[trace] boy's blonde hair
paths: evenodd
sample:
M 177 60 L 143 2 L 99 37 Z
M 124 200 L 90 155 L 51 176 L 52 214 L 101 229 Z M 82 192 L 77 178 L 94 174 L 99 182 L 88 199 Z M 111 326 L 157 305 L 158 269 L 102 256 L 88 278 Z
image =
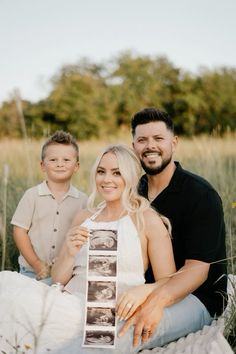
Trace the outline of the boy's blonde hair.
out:
M 79 147 L 75 138 L 68 132 L 66 132 L 62 130 L 57 130 L 54 134 L 49 137 L 43 145 L 41 153 L 41 158 L 42 162 L 45 158 L 46 152 L 47 147 L 51 145 L 61 144 L 66 145 L 70 145 L 74 148 L 76 153 L 76 158 L 78 162 L 79 160 Z

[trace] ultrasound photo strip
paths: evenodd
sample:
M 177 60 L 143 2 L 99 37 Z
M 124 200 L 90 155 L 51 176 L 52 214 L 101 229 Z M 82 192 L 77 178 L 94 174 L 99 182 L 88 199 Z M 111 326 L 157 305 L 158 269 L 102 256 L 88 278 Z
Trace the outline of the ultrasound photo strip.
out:
M 111 349 L 115 347 L 116 333 L 116 324 L 115 309 L 117 293 L 117 230 L 103 229 L 97 229 L 95 230 L 90 230 L 91 235 L 88 246 L 87 275 L 86 305 L 83 346 L 94 348 L 109 348 Z
M 90 277 L 94 276 L 109 277 L 116 277 L 117 265 L 117 256 L 115 255 L 89 255 L 88 268 L 88 276 Z
M 116 230 L 115 230 L 95 229 L 97 230 L 90 230 L 91 235 L 89 239 L 89 251 L 96 251 L 100 250 L 105 252 L 112 251 L 117 251 L 117 230 Z

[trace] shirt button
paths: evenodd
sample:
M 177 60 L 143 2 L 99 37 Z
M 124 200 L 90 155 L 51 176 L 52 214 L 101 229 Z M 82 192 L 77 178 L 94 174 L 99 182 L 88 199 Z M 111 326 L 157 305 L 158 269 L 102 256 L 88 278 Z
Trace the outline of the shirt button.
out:
M 56 214 L 59 215 L 59 212 L 57 210 Z
M 55 245 L 53 245 L 52 248 L 55 249 Z
M 57 232 L 57 229 L 54 229 L 54 232 Z

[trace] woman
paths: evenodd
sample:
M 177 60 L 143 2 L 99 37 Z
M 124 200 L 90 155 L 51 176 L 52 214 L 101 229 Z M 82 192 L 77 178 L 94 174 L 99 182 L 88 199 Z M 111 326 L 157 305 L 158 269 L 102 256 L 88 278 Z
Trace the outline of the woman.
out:
M 64 292 L 57 291 L 15 273 L 3 272 L 0 276 L 0 318 L 4 320 L 0 325 L 1 331 L 0 344 L 5 344 L 2 350 L 6 350 L 6 339 L 11 342 L 17 333 L 18 344 L 16 340 L 12 345 L 27 346 L 38 349 L 37 353 L 45 353 L 49 350 L 53 353 L 110 353 L 110 347 L 115 343 L 114 353 L 136 353 L 142 349 L 142 345 L 133 349 L 132 342 L 132 331 L 122 338 L 117 337 L 117 333 L 123 324 L 145 300 L 152 291 L 156 287 L 175 272 L 175 267 L 169 233 L 167 229 L 168 221 L 158 215 L 155 211 L 150 208 L 147 200 L 137 194 L 136 188 L 141 172 L 140 164 L 134 152 L 124 145 L 112 145 L 103 151 L 95 162 L 91 175 L 92 185 L 92 193 L 89 199 L 89 209 L 80 211 L 74 220 L 73 227 L 69 230 L 59 256 L 52 269 L 52 277 L 54 281 L 64 285 Z M 88 259 L 94 252 L 100 255 L 112 256 L 113 263 L 116 256 L 117 270 L 116 275 L 107 280 L 107 276 L 98 278 L 94 277 L 89 278 Z M 93 309 L 100 308 L 113 310 L 114 305 L 116 310 L 117 326 L 110 328 L 94 327 L 90 328 L 86 317 Z M 116 247 L 111 250 L 109 245 L 104 249 L 95 250 L 90 241 L 97 229 L 106 239 L 111 233 Z M 111 289 L 116 292 L 116 307 L 114 301 L 114 296 L 106 298 L 106 303 L 94 303 L 89 301 L 90 294 L 95 294 L 100 285 L 107 294 Z M 154 272 L 156 283 L 152 284 L 145 284 L 144 274 L 150 261 Z M 97 209 L 92 208 L 98 192 L 103 201 Z M 109 342 L 96 340 L 110 336 Z M 91 347 L 90 337 L 95 338 Z M 159 250 L 158 254 L 152 250 Z M 93 344 L 97 349 L 92 348 Z M 87 347 L 82 346 L 87 343 Z

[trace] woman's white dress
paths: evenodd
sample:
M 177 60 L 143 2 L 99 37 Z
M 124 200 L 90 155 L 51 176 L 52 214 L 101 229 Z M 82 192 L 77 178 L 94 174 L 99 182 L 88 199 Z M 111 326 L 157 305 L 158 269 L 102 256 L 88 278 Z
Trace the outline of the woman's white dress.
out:
M 32 353 L 43 354 L 47 353 L 60 354 L 113 353 L 125 354 L 135 352 L 132 346 L 132 327 L 125 336 L 117 339 L 115 349 L 93 348 L 82 347 L 85 320 L 87 263 L 88 247 L 84 246 L 80 251 L 76 260 L 76 274 L 67 285 L 64 292 L 14 272 L 6 271 L 0 272 L 0 352 L 13 353 Z M 127 215 L 116 221 L 112 222 L 97 222 L 89 218 L 82 224 L 90 229 L 109 229 L 118 231 L 118 245 L 117 250 L 118 264 L 117 295 L 130 288 L 144 283 L 144 271 L 141 246 L 137 231 L 129 215 Z M 118 322 L 117 331 L 121 328 L 124 322 Z

